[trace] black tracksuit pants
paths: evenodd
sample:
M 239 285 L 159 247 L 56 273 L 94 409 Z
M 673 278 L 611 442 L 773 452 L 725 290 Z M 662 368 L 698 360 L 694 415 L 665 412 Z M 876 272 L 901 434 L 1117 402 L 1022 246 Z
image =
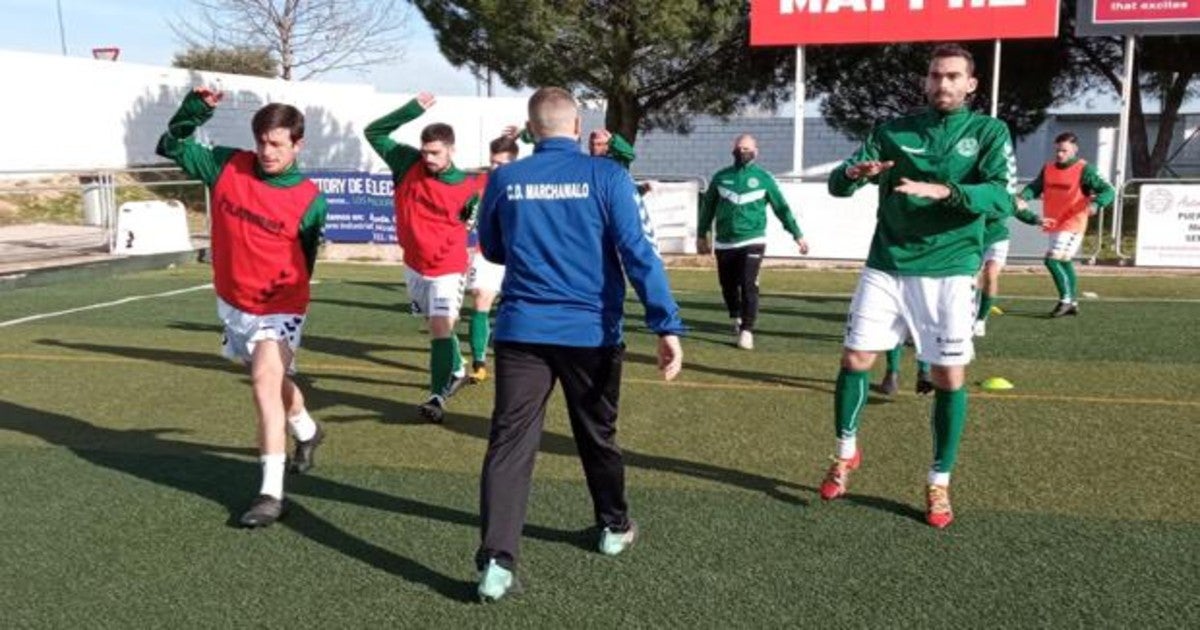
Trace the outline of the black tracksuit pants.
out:
M 724 301 L 731 319 L 741 318 L 741 330 L 753 330 L 758 315 L 759 295 L 758 279 L 766 244 L 756 244 L 736 248 L 715 250 L 719 279 Z
M 495 401 L 481 481 L 480 511 L 482 522 L 481 545 L 475 560 L 481 571 L 491 557 L 511 571 L 518 562 L 520 534 L 524 526 L 536 453 L 540 444 L 546 404 L 556 381 L 560 382 L 567 402 L 572 431 L 593 503 L 596 525 L 623 532 L 630 527 L 625 491 L 624 464 L 615 440 L 624 346 L 588 348 L 506 342 L 495 342 Z

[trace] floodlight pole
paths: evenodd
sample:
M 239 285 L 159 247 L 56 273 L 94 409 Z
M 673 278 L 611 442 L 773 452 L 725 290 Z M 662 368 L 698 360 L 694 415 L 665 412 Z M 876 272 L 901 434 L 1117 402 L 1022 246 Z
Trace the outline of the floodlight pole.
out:
M 794 127 L 793 150 L 793 173 L 798 179 L 803 173 L 803 157 L 806 91 L 805 78 L 805 55 L 804 46 L 796 46 L 796 65 L 794 79 Z
M 1128 34 L 1125 38 L 1124 63 L 1122 81 L 1121 108 L 1117 138 L 1117 148 L 1116 163 L 1114 172 L 1113 185 L 1118 195 L 1114 207 L 1113 222 L 1111 228 L 1111 233 L 1114 240 L 1119 238 L 1124 209 L 1121 197 L 1122 188 L 1126 178 L 1126 169 L 1128 137 L 1131 113 L 1132 87 L 1134 76 L 1135 49 L 1136 37 Z M 1116 251 L 1120 252 L 1120 242 L 1115 242 Z
M 65 31 L 61 4 L 61 0 L 56 0 L 57 17 L 59 29 L 61 50 L 63 56 L 67 56 L 68 54 L 65 36 Z
M 991 103 L 990 115 L 997 118 L 998 112 L 1001 58 L 1001 39 L 994 40 L 992 72 Z

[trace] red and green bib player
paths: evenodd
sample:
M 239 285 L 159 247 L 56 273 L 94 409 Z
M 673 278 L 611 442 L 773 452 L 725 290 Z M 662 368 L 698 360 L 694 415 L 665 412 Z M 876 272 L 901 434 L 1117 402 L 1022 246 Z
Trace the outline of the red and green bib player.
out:
M 1078 138 L 1074 133 L 1065 132 L 1055 137 L 1055 160 L 1046 164 L 1037 178 L 1022 190 L 1017 203 L 1020 210 L 1027 211 L 1027 201 L 1041 197 L 1043 201 L 1042 227 L 1049 237 L 1049 243 L 1044 262 L 1051 275 L 1059 294 L 1059 301 L 1051 312 L 1050 317 L 1059 317 L 1078 314 L 1078 288 L 1073 259 L 1080 249 L 1090 216 L 1095 214 L 1099 208 L 1110 206 L 1115 198 L 1115 190 L 1099 174 L 1096 168 L 1078 157 Z
M 975 317 L 974 277 L 981 266 L 986 218 L 1004 218 L 1012 213 L 1016 166 L 1009 130 L 1002 121 L 972 112 L 966 101 L 977 87 L 972 54 L 957 44 L 940 45 L 932 52 L 924 85 L 930 108 L 877 125 L 857 152 L 831 174 L 828 185 L 831 195 L 846 198 L 870 182 L 878 186 L 877 224 L 864 269 L 850 306 L 834 400 L 836 454 L 819 489 L 822 498 L 830 501 L 846 494 L 851 474 L 864 461 L 857 442 L 860 415 L 866 405 L 870 369 L 877 356 L 911 337 L 917 349 L 918 359 L 929 363 L 934 392 L 932 417 L 933 457 L 926 479 L 926 523 L 940 529 L 954 520 L 948 488 L 967 418 L 966 369 L 974 355 L 972 328 Z
M 186 97 L 157 144 L 157 153 L 174 161 L 189 175 L 203 182 L 211 190 L 211 254 L 218 315 L 224 325 L 222 354 L 249 366 L 258 423 L 258 443 L 263 472 L 261 490 L 239 521 L 245 527 L 269 527 L 286 512 L 283 489 L 285 467 L 298 474 L 311 468 L 316 448 L 325 435 L 306 410 L 304 396 L 294 380 L 295 360 L 310 300 L 310 283 L 327 206 L 316 185 L 299 172 L 295 161 L 304 144 L 304 117 L 300 111 L 287 104 L 271 103 L 258 110 L 250 123 L 255 141 L 255 151 L 201 144 L 193 138 L 194 131 L 211 117 L 223 93 L 199 87 Z M 285 454 L 288 429 L 296 442 L 294 456 L 289 466 Z
M 364 131 L 365 138 L 392 171 L 394 183 L 394 203 L 398 243 L 403 250 L 406 284 L 414 314 L 427 319 L 431 336 L 429 397 L 418 409 L 425 419 L 439 424 L 443 419 L 446 401 L 468 379 L 454 327 L 462 305 L 465 279 L 469 266 L 467 212 L 469 201 L 480 194 L 486 182 L 486 176 L 469 175 L 454 165 L 455 137 L 452 126 L 442 123 L 429 124 L 420 133 L 420 148 L 393 141 L 389 136 L 400 127 L 414 120 L 435 104 L 435 95 L 424 91 L 403 106 L 368 125 Z

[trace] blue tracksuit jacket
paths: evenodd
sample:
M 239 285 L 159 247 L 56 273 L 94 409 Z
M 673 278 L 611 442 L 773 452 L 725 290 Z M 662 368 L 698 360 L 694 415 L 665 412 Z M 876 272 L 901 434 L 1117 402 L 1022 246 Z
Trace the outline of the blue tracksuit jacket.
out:
M 572 138 L 551 138 L 538 142 L 532 156 L 507 164 L 490 174 L 477 225 L 481 251 L 487 260 L 507 266 L 495 331 L 496 341 L 550 344 L 577 347 L 598 347 L 621 344 L 626 274 L 646 309 L 646 326 L 658 334 L 682 334 L 685 330 L 653 240 L 652 230 L 630 175 L 613 160 L 584 155 Z

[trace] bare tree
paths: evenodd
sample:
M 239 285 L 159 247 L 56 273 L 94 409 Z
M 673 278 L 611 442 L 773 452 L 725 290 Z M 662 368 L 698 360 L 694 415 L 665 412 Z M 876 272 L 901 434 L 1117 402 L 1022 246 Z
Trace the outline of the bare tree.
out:
M 336 69 L 359 69 L 400 59 L 403 55 L 402 37 L 407 22 L 408 8 L 405 3 L 393 0 L 190 0 L 198 15 L 196 19 L 183 19 L 171 28 L 189 47 L 208 48 L 253 48 L 269 50 L 279 65 L 279 76 L 286 80 L 305 80 Z

